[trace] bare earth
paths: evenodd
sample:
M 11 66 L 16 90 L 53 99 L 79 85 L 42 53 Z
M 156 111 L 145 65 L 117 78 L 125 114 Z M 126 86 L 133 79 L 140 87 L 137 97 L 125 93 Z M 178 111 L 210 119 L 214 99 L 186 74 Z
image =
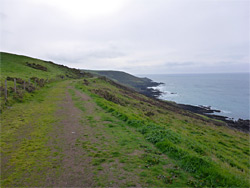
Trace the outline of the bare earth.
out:
M 121 168 L 125 165 L 116 159 L 112 162 L 102 164 L 102 170 L 96 172 L 92 163 L 94 158 L 90 154 L 90 150 L 85 148 L 84 144 L 95 144 L 94 150 L 100 150 L 98 151 L 107 150 L 101 146 L 111 144 L 116 145 L 114 138 L 104 132 L 101 134 L 103 139 L 105 137 L 106 143 L 100 137 L 100 130 L 104 129 L 103 123 L 98 115 L 94 115 L 94 119 L 95 125 L 90 121 L 88 117 L 93 115 L 93 112 L 98 108 L 89 96 L 76 90 L 69 86 L 65 94 L 65 98 L 60 105 L 59 109 L 56 114 L 61 120 L 55 125 L 55 129 L 51 135 L 53 141 L 52 141 L 51 145 L 56 148 L 55 151 L 63 154 L 57 158 L 61 158 L 61 168 L 57 170 L 53 169 L 48 175 L 45 186 L 68 187 L 90 187 L 103 186 L 97 184 L 95 180 L 102 176 L 102 182 L 111 182 L 109 186 L 116 187 L 127 184 L 125 182 L 134 182 L 132 185 L 140 187 L 137 171 L 132 172 L 126 172 Z M 68 90 L 74 91 L 76 97 L 83 101 L 85 111 L 82 111 L 76 107 Z
M 66 96 L 64 101 L 60 105 L 59 110 L 55 114 L 63 119 L 59 122 L 58 122 L 56 131 L 54 133 L 59 141 L 59 145 L 62 149 L 63 156 L 62 163 L 62 173 L 60 173 L 58 177 L 51 176 L 47 178 L 49 186 L 68 187 L 92 187 L 93 185 L 91 170 L 90 159 L 87 155 L 87 152 L 80 148 L 76 145 L 76 141 L 83 138 L 84 132 L 84 128 L 80 122 L 82 113 L 82 111 L 76 107 L 75 107 L 72 99 L 68 91 L 66 91 Z M 90 99 L 87 95 L 81 94 L 81 99 L 85 101 Z

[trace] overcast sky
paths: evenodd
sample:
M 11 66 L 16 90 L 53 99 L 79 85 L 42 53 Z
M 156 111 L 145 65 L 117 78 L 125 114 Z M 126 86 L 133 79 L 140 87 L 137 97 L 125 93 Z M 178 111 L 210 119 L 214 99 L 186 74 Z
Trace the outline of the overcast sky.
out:
M 250 37 L 250 0 L 244 0 L 127 0 L 0 0 L 1 4 L 0 14 L 1 20 L 1 51 L 31 56 L 76 68 L 87 69 L 96 69 L 122 70 L 134 74 L 195 73 L 226 72 L 250 72 L 249 65 L 250 53 L 249 49 Z

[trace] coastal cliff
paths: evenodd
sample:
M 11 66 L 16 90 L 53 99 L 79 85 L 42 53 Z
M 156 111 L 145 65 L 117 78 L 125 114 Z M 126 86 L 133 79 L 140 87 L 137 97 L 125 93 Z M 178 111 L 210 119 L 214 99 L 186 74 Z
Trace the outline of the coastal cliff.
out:
M 202 115 L 185 110 L 174 103 L 145 96 L 134 89 L 106 77 L 55 64 L 50 62 L 28 57 L 5 53 L 1 53 L 1 171 L 1 187 L 61 187 L 68 185 L 83 187 L 220 187 L 249 187 L 249 159 L 250 151 L 249 134 L 227 127 L 224 122 L 212 119 Z
M 83 70 L 81 71 L 86 71 L 99 76 L 104 76 L 116 82 L 126 86 L 135 90 L 142 94 L 143 94 L 151 98 L 157 99 L 162 93 L 160 90 L 152 88 L 152 87 L 156 87 L 165 83 L 161 83 L 155 82 L 148 78 L 140 78 L 132 75 L 125 72 L 119 71 L 103 71 Z M 199 106 L 190 105 L 184 104 L 175 104 L 176 108 L 180 108 L 184 110 L 188 110 L 188 111 L 208 117 L 217 120 L 224 122 L 224 123 L 225 124 L 216 122 L 216 124 L 220 126 L 222 125 L 238 130 L 245 132 L 250 132 L 250 121 L 241 119 L 237 120 L 233 120 L 228 117 L 220 115 L 214 115 L 213 113 L 217 112 L 219 114 L 220 110 L 211 109 L 210 107 L 202 106 L 202 104 Z
M 81 70 L 84 72 L 89 72 L 95 75 L 102 76 L 104 76 L 114 81 L 131 88 L 149 97 L 156 98 L 160 96 L 161 94 L 161 92 L 160 91 L 156 89 L 152 89 L 151 87 L 156 87 L 164 83 L 161 83 L 155 82 L 150 79 L 145 77 L 143 78 L 137 77 L 133 75 L 129 74 L 125 72 L 119 71 L 110 71 L 102 70 L 104 71 L 96 70 Z

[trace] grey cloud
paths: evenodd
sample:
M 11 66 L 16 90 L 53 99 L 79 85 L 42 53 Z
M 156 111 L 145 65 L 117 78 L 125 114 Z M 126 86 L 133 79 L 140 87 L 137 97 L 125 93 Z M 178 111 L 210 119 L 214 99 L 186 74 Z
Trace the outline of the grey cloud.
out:
M 171 0 L 139 0 L 127 1 L 121 10 L 110 15 L 104 15 L 100 17 L 90 18 L 86 20 L 76 19 L 55 6 L 49 5 L 46 0 L 38 2 L 28 0 L 3 0 L 3 7 L 0 15 L 2 23 L 1 30 L 2 36 L 1 51 L 7 51 L 45 59 L 49 59 L 58 63 L 77 68 L 102 68 L 127 70 L 134 73 L 154 73 L 189 72 L 224 71 L 235 72 L 244 70 L 249 62 L 249 8 L 250 2 L 242 0 L 236 1 L 227 1 L 221 0 L 217 1 Z
M 165 66 L 170 67 L 187 66 L 191 66 L 195 64 L 194 62 L 167 62 L 166 61 Z
M 7 19 L 7 15 L 1 12 L 0 13 L 0 18 L 1 20 L 6 19 Z
M 93 51 L 95 52 L 91 52 L 87 54 L 86 53 L 86 57 L 93 58 L 106 58 L 111 59 L 121 57 L 126 56 L 126 54 L 121 52 L 113 51 Z
M 109 49 L 105 49 L 107 50 L 86 51 L 80 51 L 76 53 L 75 52 L 73 56 L 71 53 L 67 53 L 51 54 L 47 56 L 50 58 L 60 62 L 67 63 L 82 64 L 85 66 L 87 65 L 85 64 L 91 63 L 94 61 L 105 59 L 107 60 L 112 59 L 120 58 L 126 56 L 126 54 L 122 52 L 115 50 Z

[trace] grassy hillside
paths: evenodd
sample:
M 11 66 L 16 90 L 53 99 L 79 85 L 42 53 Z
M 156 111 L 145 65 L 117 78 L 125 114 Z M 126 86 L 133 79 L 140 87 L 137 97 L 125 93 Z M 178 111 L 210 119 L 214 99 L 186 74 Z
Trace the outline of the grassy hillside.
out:
M 8 105 L 10 105 L 15 102 L 24 100 L 24 98 L 29 96 L 32 91 L 38 90 L 45 85 L 50 82 L 58 81 L 68 79 L 81 78 L 82 74 L 79 70 L 66 67 L 67 66 L 59 65 L 49 61 L 45 61 L 25 56 L 17 55 L 8 53 L 0 52 L 0 102 L 1 104 L 0 111 Z M 7 93 L 8 97 L 6 101 L 5 96 L 5 80 L 7 80 Z M 14 92 L 14 79 L 16 79 L 16 86 L 17 90 L 18 91 Z
M 196 119 L 189 113 L 184 114 L 181 110 L 177 109 L 166 103 L 164 105 L 160 102 L 148 98 L 137 93 L 128 92 L 104 81 L 99 79 L 91 79 L 87 87 L 78 83 L 77 88 L 91 95 L 99 106 L 117 118 L 125 122 L 129 126 L 133 127 L 144 136 L 144 138 L 156 146 L 162 152 L 172 159 L 174 159 L 179 166 L 186 171 L 191 173 L 200 180 L 192 182 L 194 186 L 236 186 L 240 187 L 249 185 L 249 170 L 250 166 L 249 161 L 249 138 L 248 134 L 241 133 L 224 127 L 217 127 L 208 121 Z
M 38 90 L 31 91 L 25 100 L 13 102 L 11 108 L 4 109 L 1 115 L 1 187 L 124 187 L 250 187 L 250 170 L 250 151 L 249 134 L 240 132 L 229 128 L 220 123 L 215 124 L 213 120 L 185 111 L 170 103 L 149 98 L 106 78 L 87 75 L 83 78 L 53 80 Z M 15 66 L 19 62 L 24 62 L 21 72 L 6 68 L 6 62 L 0 65 L 5 71 L 5 77 L 9 76 L 29 79 L 30 67 L 25 65 L 27 57 L 18 56 L 19 60 L 11 66 Z M 51 70 L 56 69 L 56 65 L 37 60 L 37 62 Z M 57 75 L 70 74 L 63 67 L 58 66 L 58 73 L 54 73 L 54 79 Z M 15 59 L 16 55 L 7 54 L 11 63 L 11 58 Z
M 24 79 L 28 80 L 32 77 L 36 77 L 46 79 L 53 79 L 63 77 L 73 78 L 77 78 L 80 74 L 79 71 L 75 69 L 71 69 L 65 66 L 61 65 L 54 64 L 53 62 L 41 60 L 25 56 L 11 54 L 9 53 L 0 52 L 0 60 L 1 64 L 0 65 L 1 75 L 0 80 L 1 78 L 1 82 L 8 77 L 15 77 Z M 46 69 L 40 69 L 35 67 L 38 65 Z M 35 66 L 31 67 L 32 66 L 28 66 L 28 64 L 35 64 Z

